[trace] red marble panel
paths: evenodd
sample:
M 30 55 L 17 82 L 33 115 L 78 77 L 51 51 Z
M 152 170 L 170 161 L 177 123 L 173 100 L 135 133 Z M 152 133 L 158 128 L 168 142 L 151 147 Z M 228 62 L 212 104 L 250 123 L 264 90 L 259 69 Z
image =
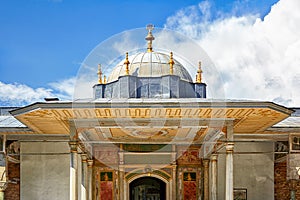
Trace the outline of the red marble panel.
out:
M 100 184 L 100 200 L 113 200 L 113 182 L 111 181 L 101 181 Z
M 197 200 L 197 192 L 196 181 L 184 181 L 184 200 Z

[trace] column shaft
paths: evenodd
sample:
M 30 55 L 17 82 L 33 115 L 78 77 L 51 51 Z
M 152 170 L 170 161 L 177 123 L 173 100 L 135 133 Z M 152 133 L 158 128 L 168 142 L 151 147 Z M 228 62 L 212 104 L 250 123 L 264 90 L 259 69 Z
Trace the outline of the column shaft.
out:
M 119 200 L 127 199 L 127 197 L 124 191 L 124 183 L 125 170 L 123 164 L 124 166 L 124 159 L 123 144 L 120 144 L 119 159 L 119 168 L 118 177 L 119 175 L 118 179 L 119 183 L 118 181 L 119 187 Z
M 77 155 L 78 157 L 77 150 L 77 143 L 76 141 L 73 141 L 69 142 L 69 143 L 71 151 L 70 156 L 70 200 L 78 200 L 78 186 L 77 169 Z
M 5 195 L 5 188 L 0 188 L 0 200 L 4 200 L 5 198 L 4 199 Z
M 92 187 L 92 178 L 93 170 L 92 172 L 93 166 L 93 160 L 87 160 L 88 168 L 88 180 L 87 191 L 88 189 L 87 198 L 89 200 L 93 200 Z
M 1 191 L 0 189 L 0 200 L 4 200 L 4 191 Z
M 217 154 L 213 154 L 211 158 L 211 171 L 212 175 L 211 184 L 211 200 L 217 200 L 217 179 L 218 175 L 217 166 Z
M 204 184 L 203 182 L 204 186 L 204 200 L 209 200 L 209 161 L 208 159 L 204 159 L 203 161 L 204 169 Z
M 232 143 L 228 143 L 226 146 L 226 181 L 225 198 L 227 200 L 233 200 L 233 154 L 234 144 Z
M 81 154 L 82 168 L 82 173 L 81 186 L 82 184 L 81 191 L 81 199 L 84 200 L 88 200 L 88 194 L 87 196 L 88 187 L 88 183 L 87 179 L 88 181 L 87 168 L 87 154 L 83 153 L 85 154 Z
M 177 170 L 176 171 L 177 166 L 176 165 L 172 165 L 172 194 L 171 198 L 174 199 L 176 199 L 177 193 L 176 182 L 177 184 L 177 180 L 176 176 L 177 178 L 177 172 L 176 174 Z
M 7 182 L 5 181 L 0 181 L 0 200 L 4 200 L 5 198 L 5 190 L 7 186 Z
M 119 170 L 119 190 L 120 200 L 126 199 L 128 197 L 125 197 L 124 190 L 124 180 L 125 182 L 124 178 L 125 172 L 124 174 L 124 170 L 125 169 L 121 168 Z

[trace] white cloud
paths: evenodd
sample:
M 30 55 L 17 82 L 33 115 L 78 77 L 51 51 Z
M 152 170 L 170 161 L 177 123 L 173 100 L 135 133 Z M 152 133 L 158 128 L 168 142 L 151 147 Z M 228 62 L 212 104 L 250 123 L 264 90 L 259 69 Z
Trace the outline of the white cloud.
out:
M 288 106 L 300 106 L 300 92 L 299 88 L 300 80 L 300 11 L 300 1 L 296 0 L 281 0 L 273 6 L 269 14 L 262 20 L 255 14 L 248 14 L 238 17 L 221 17 L 214 20 L 209 19 L 211 14 L 209 9 L 208 0 L 196 6 L 189 7 L 182 10 L 167 19 L 165 27 L 174 29 L 186 35 L 195 39 L 211 58 L 222 75 L 224 80 L 224 86 L 227 98 L 234 98 L 238 99 L 243 98 L 273 101 Z
M 70 78 L 66 79 L 57 82 L 53 82 L 49 84 L 53 89 L 57 91 L 59 96 L 65 99 L 71 99 L 71 98 L 73 95 L 74 91 L 74 87 L 76 80 L 75 76 Z
M 10 84 L 6 84 L 2 82 L 0 82 L 0 101 L 2 105 L 19 106 L 24 105 L 28 103 L 32 103 L 37 101 L 41 101 L 45 97 L 52 97 L 52 90 L 50 89 L 42 88 L 38 88 L 34 89 L 26 85 L 17 83 Z
M 71 100 L 72 98 L 74 88 L 75 78 L 69 78 L 71 79 L 66 79 L 59 82 L 54 82 L 49 84 L 51 88 L 46 88 L 42 87 L 38 88 L 33 88 L 24 84 L 16 83 L 5 83 L 0 81 L 0 106 L 22 106 L 30 104 L 35 102 L 39 102 L 44 101 L 44 98 L 49 97 L 57 97 L 62 100 Z

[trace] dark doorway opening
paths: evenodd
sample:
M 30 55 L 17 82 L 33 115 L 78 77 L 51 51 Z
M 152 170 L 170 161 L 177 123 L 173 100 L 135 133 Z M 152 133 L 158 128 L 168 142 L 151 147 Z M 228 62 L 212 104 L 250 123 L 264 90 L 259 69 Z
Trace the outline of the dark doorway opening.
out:
M 166 200 L 166 185 L 162 180 L 152 177 L 143 177 L 137 179 L 130 183 L 129 187 L 130 191 L 130 200 Z

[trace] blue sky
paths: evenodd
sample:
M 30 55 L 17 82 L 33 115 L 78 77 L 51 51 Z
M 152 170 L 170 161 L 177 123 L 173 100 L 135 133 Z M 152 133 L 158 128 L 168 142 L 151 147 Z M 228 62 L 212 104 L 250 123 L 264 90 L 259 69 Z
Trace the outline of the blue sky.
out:
M 53 90 L 49 84 L 55 82 L 62 81 L 75 76 L 79 68 L 81 63 L 91 50 L 101 42 L 115 34 L 130 29 L 144 27 L 146 24 L 151 23 L 158 27 L 164 27 L 170 17 L 175 16 L 178 11 L 192 6 L 196 6 L 203 1 L 189 0 L 154 0 L 150 1 L 134 0 L 130 1 L 122 0 L 103 1 L 89 0 L 2 0 L 0 4 L 0 81 L 3 84 L 17 84 L 30 87 L 34 90 L 38 88 L 43 88 Z M 262 19 L 270 13 L 271 6 L 279 1 L 276 0 L 208 0 L 210 7 L 210 15 L 209 22 L 212 23 L 222 18 L 239 17 L 251 15 L 260 17 Z
M 164 0 L 144 1 L 137 0 L 133 1 L 115 0 L 110 1 L 82 0 L 5 0 L 0 2 L 0 22 L 1 26 L 0 37 L 0 72 L 1 76 L 0 80 L 7 83 L 14 82 L 24 83 L 33 87 L 40 87 L 44 86 L 48 83 L 59 79 L 63 79 L 75 75 L 82 61 L 87 55 L 97 44 L 115 34 L 130 29 L 143 27 L 148 23 L 152 23 L 159 27 L 163 27 L 166 19 L 180 9 L 191 5 L 195 5 L 200 1 L 190 0 L 176 0 L 168 1 Z M 263 14 L 268 11 L 275 0 L 253 1 L 246 1 L 240 9 L 246 9 L 245 12 L 255 11 Z M 232 12 L 230 11 L 235 4 L 231 1 L 218 0 L 213 3 L 216 11 Z M 239 10 L 240 14 L 245 11 Z

